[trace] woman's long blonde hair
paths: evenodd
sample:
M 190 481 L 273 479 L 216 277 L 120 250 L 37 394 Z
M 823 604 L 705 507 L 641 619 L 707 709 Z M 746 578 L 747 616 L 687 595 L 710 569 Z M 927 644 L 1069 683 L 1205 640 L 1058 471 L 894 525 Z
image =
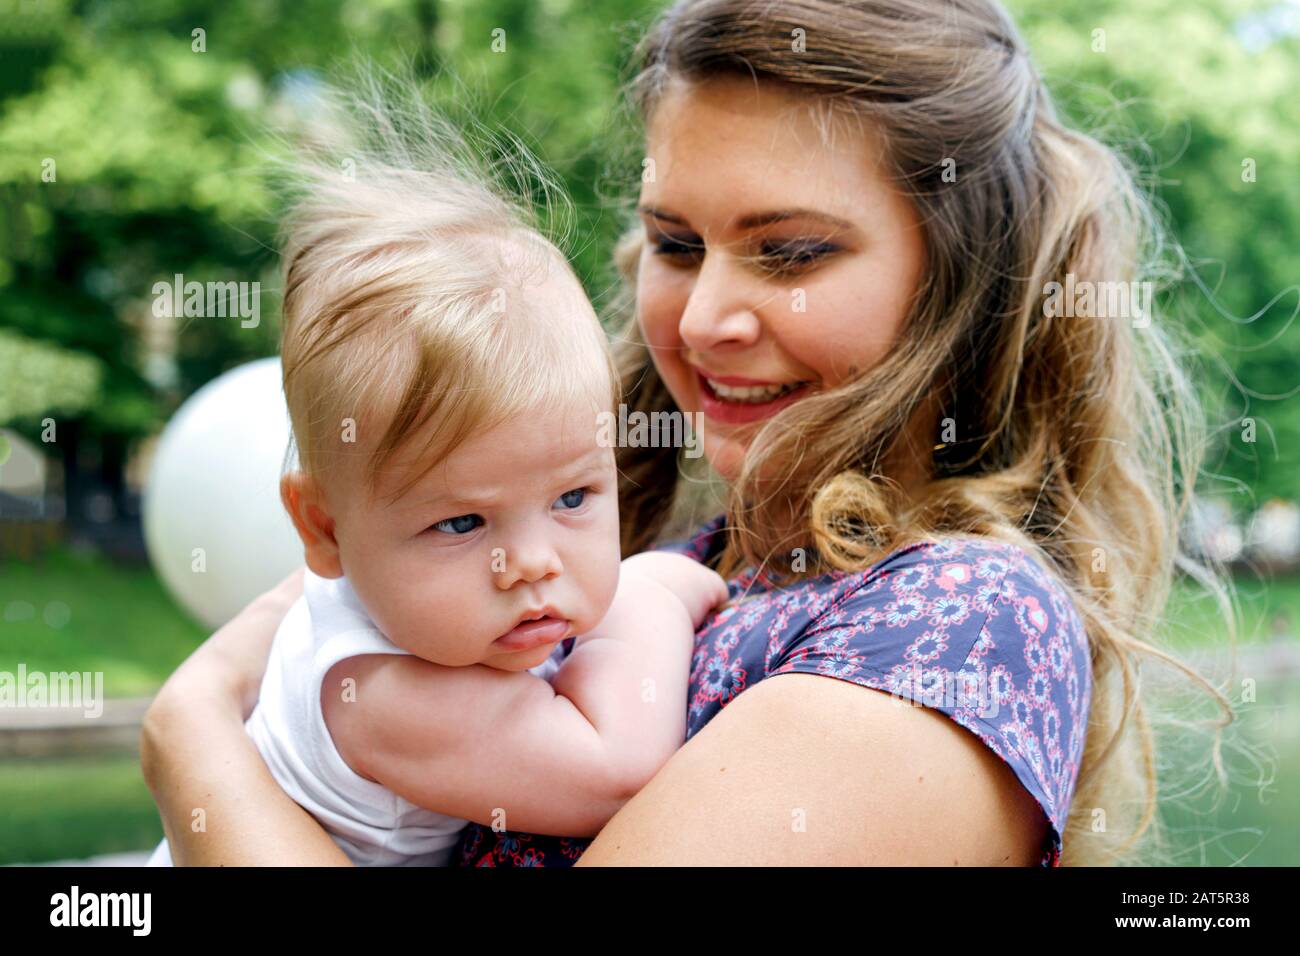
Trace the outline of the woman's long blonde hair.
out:
M 1041 557 L 1070 590 L 1084 619 L 1092 648 L 1093 692 L 1087 744 L 1064 840 L 1063 863 L 1086 864 L 1160 859 L 1154 709 L 1141 679 L 1144 660 L 1167 663 L 1195 682 L 1218 707 L 1214 759 L 1232 707 L 1215 687 L 1160 646 L 1158 626 L 1177 568 L 1193 573 L 1229 608 L 1221 570 L 1198 563 L 1180 549 L 1179 530 L 1192 498 L 1204 443 L 1203 417 L 1183 362 L 1155 316 L 1051 317 L 1043 305 L 1049 282 L 1128 283 L 1147 276 L 1161 257 L 1161 226 L 1126 161 L 1094 138 L 1063 126 L 1012 22 L 994 0 L 682 0 L 661 16 L 637 49 L 629 102 L 647 121 L 669 80 L 696 83 L 728 73 L 786 84 L 809 94 L 810 104 L 866 120 L 882 139 L 897 183 L 915 204 L 925 229 L 927 271 L 899 340 L 885 360 L 841 387 L 809 396 L 770 419 L 757 434 L 727 495 L 728 537 L 719 569 L 726 575 L 752 565 L 780 584 L 835 570 L 863 570 L 905 543 L 941 535 L 979 535 L 1015 542 Z M 664 533 L 680 484 L 678 456 L 655 449 L 619 449 L 624 553 L 642 550 Z M 615 342 L 628 409 L 669 412 L 675 408 L 630 315 Z M 906 442 L 905 426 L 928 400 L 939 410 L 930 484 L 911 498 L 883 472 Z M 616 255 L 630 294 L 641 243 L 639 228 L 625 236 Z M 801 546 L 812 559 L 797 573 L 786 556 Z M 759 493 L 762 488 L 776 475 L 781 498 Z

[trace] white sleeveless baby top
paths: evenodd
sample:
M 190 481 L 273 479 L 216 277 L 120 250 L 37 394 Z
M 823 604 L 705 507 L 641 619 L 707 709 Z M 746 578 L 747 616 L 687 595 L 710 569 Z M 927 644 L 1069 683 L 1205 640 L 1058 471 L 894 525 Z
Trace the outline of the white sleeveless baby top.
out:
M 375 626 L 346 578 L 325 579 L 307 570 L 304 577 L 304 594 L 293 606 L 275 634 L 257 704 L 245 726 L 281 788 L 316 819 L 354 863 L 365 866 L 448 865 L 467 821 L 424 809 L 350 769 L 335 748 L 320 707 L 320 688 L 325 673 L 340 660 L 364 654 L 410 654 L 389 641 Z M 558 646 L 551 658 L 530 671 L 546 680 L 557 671 L 564 651 Z M 148 863 L 152 865 L 171 865 L 165 840 Z

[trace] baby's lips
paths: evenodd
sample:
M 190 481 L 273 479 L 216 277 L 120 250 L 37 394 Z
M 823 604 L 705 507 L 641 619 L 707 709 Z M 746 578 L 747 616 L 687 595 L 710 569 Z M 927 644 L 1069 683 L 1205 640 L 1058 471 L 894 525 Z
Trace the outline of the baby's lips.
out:
M 543 619 L 523 622 L 494 641 L 494 645 L 506 651 L 517 651 L 528 650 L 546 644 L 559 642 L 566 636 L 570 628 L 570 622 L 564 618 L 547 617 Z

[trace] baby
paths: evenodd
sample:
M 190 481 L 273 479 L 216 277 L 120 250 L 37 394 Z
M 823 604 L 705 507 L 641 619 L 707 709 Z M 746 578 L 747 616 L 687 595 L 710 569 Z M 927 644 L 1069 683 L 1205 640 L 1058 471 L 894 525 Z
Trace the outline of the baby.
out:
M 282 498 L 305 548 L 304 593 L 277 631 L 256 708 L 245 725 L 280 786 L 319 821 L 351 860 L 361 865 L 444 865 L 468 821 L 541 833 L 591 837 L 684 742 L 687 683 L 696 627 L 728 594 L 720 576 L 685 556 L 655 551 L 621 561 L 614 450 L 598 441 L 597 417 L 618 402 L 617 378 L 602 329 L 577 279 L 558 250 L 528 226 L 526 214 L 471 176 L 375 166 L 352 182 L 323 171 L 311 181 L 289 216 L 284 261 L 282 367 L 298 462 L 281 480 Z M 170 864 L 166 840 L 150 863 Z

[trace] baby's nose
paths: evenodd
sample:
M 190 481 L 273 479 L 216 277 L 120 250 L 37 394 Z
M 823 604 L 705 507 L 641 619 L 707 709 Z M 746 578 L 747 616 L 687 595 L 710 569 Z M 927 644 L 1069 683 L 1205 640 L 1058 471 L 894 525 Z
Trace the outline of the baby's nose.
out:
M 496 571 L 495 578 L 499 587 L 507 589 L 522 581 L 529 583 L 557 576 L 563 572 L 563 565 L 558 551 L 550 541 L 545 539 L 518 541 L 503 549 Z

